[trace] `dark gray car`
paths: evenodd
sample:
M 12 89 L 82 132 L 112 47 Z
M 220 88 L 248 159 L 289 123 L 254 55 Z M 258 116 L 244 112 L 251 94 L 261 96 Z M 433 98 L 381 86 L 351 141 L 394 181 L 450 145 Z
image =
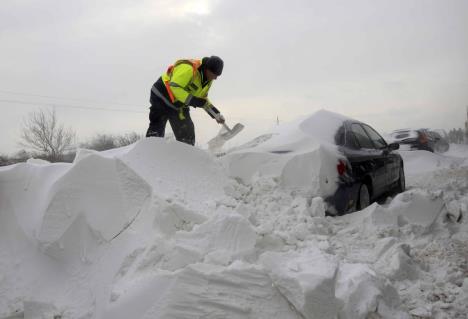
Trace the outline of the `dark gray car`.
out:
M 399 147 L 398 143 L 387 144 L 380 134 L 370 126 L 364 123 L 356 121 L 345 121 L 335 136 L 335 141 L 346 158 L 348 162 L 342 161 L 338 163 L 337 168 L 339 175 L 339 186 L 334 195 L 325 199 L 336 210 L 331 214 L 343 214 L 363 209 L 376 199 L 386 193 L 394 191 L 401 192 L 405 190 L 405 179 L 403 161 L 401 157 L 396 151 Z

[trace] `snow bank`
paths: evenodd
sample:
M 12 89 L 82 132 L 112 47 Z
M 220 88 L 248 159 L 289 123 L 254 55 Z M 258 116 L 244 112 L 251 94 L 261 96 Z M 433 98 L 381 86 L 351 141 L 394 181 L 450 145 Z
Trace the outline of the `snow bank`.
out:
M 15 312 L 28 313 L 29 304 L 49 304 L 53 298 L 57 309 L 66 308 L 69 316 L 77 318 L 87 313 L 104 309 L 105 303 L 96 305 L 97 300 L 103 299 L 112 276 L 95 280 L 96 275 L 91 273 L 105 266 L 118 271 L 128 260 L 128 255 L 152 236 L 150 231 L 164 230 L 159 234 L 169 236 L 183 229 L 190 230 L 207 220 L 206 214 L 212 214 L 224 194 L 224 188 L 227 183 L 222 171 L 205 152 L 177 143 L 170 143 L 157 139 L 147 139 L 133 146 L 103 153 L 81 150 L 73 164 L 50 164 L 34 161 L 5 168 L 0 171 L 1 208 L 0 223 L 2 227 L 2 273 L 11 273 L 15 268 L 14 260 L 35 259 L 33 264 L 16 267 L 20 276 L 13 280 L 1 280 L 0 300 L 0 319 Z M 200 259 L 222 260 L 251 249 L 256 241 L 247 225 L 233 217 L 222 221 L 212 220 L 191 236 L 200 243 L 204 242 L 206 247 L 202 248 L 192 243 L 193 251 L 200 250 Z M 178 257 L 185 261 L 184 246 L 175 237 L 172 241 L 173 255 L 165 263 L 174 268 Z M 71 276 L 78 269 L 81 274 L 80 280 L 66 281 L 62 276 Z M 48 290 L 50 294 L 34 296 L 32 291 Z M 40 280 L 36 279 L 37 270 L 47 274 Z M 45 269 L 55 269 L 62 268 L 55 276 Z M 180 170 L 171 173 L 169 169 L 177 164 Z M 237 244 L 224 238 L 239 237 Z M 65 290 L 71 292 L 58 297 Z M 232 233 L 232 237 L 224 237 L 219 234 L 227 235 Z M 139 228 L 143 234 L 134 234 Z M 115 247 L 120 247 L 121 252 L 117 253 Z M 231 228 L 236 222 L 240 226 Z
M 367 264 L 376 275 L 379 282 L 385 278 L 387 286 L 377 285 L 379 292 L 373 295 L 379 300 L 379 294 L 385 297 L 394 296 L 385 300 L 383 306 L 377 307 L 379 313 L 386 318 L 407 318 L 409 314 L 426 318 L 455 318 L 466 312 L 466 294 L 463 289 L 466 266 L 466 252 L 465 246 L 468 242 L 468 236 L 462 235 L 468 230 L 465 217 L 468 200 L 468 170 L 461 167 L 438 171 L 438 189 L 432 189 L 432 182 L 426 190 L 415 188 L 398 195 L 389 203 L 382 205 L 374 204 L 362 211 L 332 221 L 334 225 L 333 236 L 329 237 L 330 245 L 335 253 L 346 260 Z M 395 305 L 400 304 L 399 300 L 408 310 L 405 315 Z M 351 304 L 346 302 L 344 310 Z M 363 276 L 362 283 L 367 282 Z
M 127 147 L 106 152 L 82 150 L 73 164 L 55 164 L 33 161 L 0 169 L 0 318 L 243 318 L 409 318 L 461 318 L 467 313 L 468 289 L 466 258 L 468 254 L 468 170 L 462 154 L 439 157 L 431 153 L 403 152 L 409 190 L 380 204 L 375 204 L 360 212 L 333 218 L 325 216 L 325 205 L 321 196 L 312 196 L 314 184 L 306 184 L 307 179 L 319 180 L 321 189 L 326 183 L 322 176 L 300 174 L 316 165 L 334 166 L 335 150 L 326 143 L 318 145 L 314 137 L 318 123 L 312 117 L 291 125 L 283 134 L 267 136 L 250 144 L 246 152 L 239 150 L 228 155 L 233 161 L 219 160 L 201 150 L 180 143 L 149 138 Z M 249 182 L 240 183 L 227 176 L 234 171 Z M 308 195 L 295 189 L 309 187 Z

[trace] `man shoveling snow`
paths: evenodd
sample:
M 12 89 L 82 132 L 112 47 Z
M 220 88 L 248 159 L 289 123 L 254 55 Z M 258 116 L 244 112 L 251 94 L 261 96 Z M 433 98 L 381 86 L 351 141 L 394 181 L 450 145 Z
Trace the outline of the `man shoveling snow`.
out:
M 205 57 L 201 60 L 184 59 L 176 61 L 154 84 L 151 90 L 150 102 L 151 104 L 149 117 L 150 123 L 146 136 L 164 137 L 166 122 L 169 121 L 175 136 L 176 140 L 192 145 L 195 145 L 195 134 L 194 125 L 190 115 L 189 106 L 204 108 L 207 113 L 220 124 L 226 128 L 230 134 L 223 134 L 222 138 L 227 139 L 232 137 L 236 134 L 243 128 L 238 125 L 231 130 L 225 123 L 225 119 L 218 109 L 208 100 L 208 93 L 213 81 L 222 73 L 224 63 L 222 59 L 216 56 Z

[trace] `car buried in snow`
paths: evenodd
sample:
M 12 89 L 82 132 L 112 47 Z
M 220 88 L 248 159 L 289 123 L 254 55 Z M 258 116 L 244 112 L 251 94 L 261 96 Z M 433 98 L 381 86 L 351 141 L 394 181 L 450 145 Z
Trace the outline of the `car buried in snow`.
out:
M 273 132 L 260 136 L 248 143 L 229 151 L 224 157 L 229 175 L 244 183 L 259 183 L 264 178 L 270 178 L 277 182 L 282 188 L 294 192 L 300 192 L 309 197 L 322 197 L 327 207 L 327 213 L 331 215 L 340 215 L 363 209 L 384 194 L 405 191 L 404 162 L 398 151 L 399 143 L 388 144 L 376 130 L 364 123 L 329 111 L 321 110 L 306 118 L 285 126 L 278 126 Z
M 394 192 L 403 192 L 405 189 L 405 184 L 404 165 L 402 157 L 395 151 L 399 149 L 399 144 L 395 143 L 387 144 L 380 134 L 370 126 L 364 123 L 353 120 L 346 120 L 339 129 L 335 138 L 340 150 L 345 156 L 347 160 L 339 160 L 337 167 L 339 174 L 339 186 L 337 192 L 326 199 L 334 205 L 338 213 L 346 212 L 363 209 L 379 197 L 387 193 Z

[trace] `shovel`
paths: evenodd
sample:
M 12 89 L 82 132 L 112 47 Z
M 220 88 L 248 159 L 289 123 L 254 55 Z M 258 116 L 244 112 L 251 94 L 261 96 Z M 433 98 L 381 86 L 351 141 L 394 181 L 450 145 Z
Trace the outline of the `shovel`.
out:
M 218 149 L 222 147 L 226 141 L 232 138 L 236 135 L 241 131 L 243 130 L 244 126 L 243 124 L 239 123 L 235 124 L 232 128 L 232 130 L 227 124 L 223 123 L 222 122 L 223 129 L 219 132 L 217 136 L 212 139 L 208 142 L 209 148 L 211 150 Z M 212 109 L 208 108 L 209 109 L 204 109 L 217 120 L 218 120 L 221 115 L 219 114 L 214 113 Z

